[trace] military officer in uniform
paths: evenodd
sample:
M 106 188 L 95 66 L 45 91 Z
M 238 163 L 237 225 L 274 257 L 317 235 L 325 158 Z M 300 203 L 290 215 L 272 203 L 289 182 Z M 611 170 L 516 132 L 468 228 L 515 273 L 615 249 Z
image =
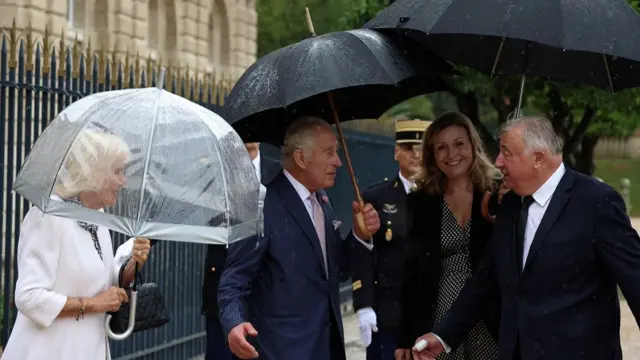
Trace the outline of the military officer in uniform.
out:
M 421 154 L 420 149 L 423 135 L 430 122 L 421 120 L 397 120 L 396 124 L 394 157 L 399 166 L 399 172 L 394 178 L 388 178 L 367 188 L 362 195 L 365 203 L 371 203 L 380 215 L 381 228 L 373 236 L 373 248 L 369 249 L 363 246 L 354 245 L 351 253 L 353 304 L 359 318 L 361 340 L 367 348 L 367 360 L 393 360 L 396 347 L 396 335 L 400 314 L 400 308 L 398 302 L 400 294 L 404 257 L 407 214 L 406 213 L 406 196 L 415 186 L 410 180 L 421 168 Z

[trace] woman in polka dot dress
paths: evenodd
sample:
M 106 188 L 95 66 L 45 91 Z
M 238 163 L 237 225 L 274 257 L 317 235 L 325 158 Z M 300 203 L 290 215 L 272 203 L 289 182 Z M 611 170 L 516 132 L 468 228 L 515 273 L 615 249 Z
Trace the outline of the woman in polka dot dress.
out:
M 460 113 L 451 112 L 442 115 L 430 125 L 423 140 L 423 151 L 422 170 L 415 180 L 418 189 L 411 193 L 408 201 L 411 215 L 406 259 L 403 275 L 401 304 L 402 312 L 401 333 L 398 340 L 399 348 L 396 352 L 396 360 L 410 360 L 410 349 L 418 337 L 430 331 L 452 305 L 481 259 L 492 229 L 492 222 L 482 215 L 482 200 L 485 192 L 495 189 L 501 177 L 500 172 L 491 163 L 485 153 L 479 136 L 468 118 Z M 484 318 L 470 332 L 466 341 L 449 353 L 443 353 L 438 360 L 491 360 L 497 358 L 497 331 L 499 323 L 498 298 L 492 300 Z

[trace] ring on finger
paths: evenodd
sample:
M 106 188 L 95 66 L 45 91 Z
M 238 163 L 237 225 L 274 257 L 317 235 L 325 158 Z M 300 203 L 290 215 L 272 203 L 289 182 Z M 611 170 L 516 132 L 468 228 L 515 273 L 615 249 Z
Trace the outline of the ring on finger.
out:
M 142 257 L 143 252 L 141 251 L 143 250 L 138 250 L 137 253 L 138 256 L 141 257 Z

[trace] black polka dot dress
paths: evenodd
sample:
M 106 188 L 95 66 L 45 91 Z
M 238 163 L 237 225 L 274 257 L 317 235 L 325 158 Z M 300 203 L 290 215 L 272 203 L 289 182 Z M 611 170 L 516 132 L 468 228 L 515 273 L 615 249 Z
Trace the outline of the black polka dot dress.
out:
M 472 273 L 469 258 L 469 247 L 471 224 L 470 218 L 462 229 L 458 223 L 453 213 L 445 201 L 443 201 L 443 218 L 441 232 L 441 273 L 435 317 L 438 323 L 457 298 L 465 283 L 470 278 Z M 443 353 L 436 359 L 441 360 L 488 360 L 497 359 L 497 345 L 485 325 L 482 321 L 473 328 L 468 337 L 459 347 L 447 354 Z

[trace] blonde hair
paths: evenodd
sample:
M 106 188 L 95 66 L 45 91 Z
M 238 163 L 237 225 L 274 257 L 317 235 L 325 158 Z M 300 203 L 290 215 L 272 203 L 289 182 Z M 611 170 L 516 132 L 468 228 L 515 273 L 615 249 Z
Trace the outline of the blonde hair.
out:
M 119 137 L 104 132 L 89 130 L 81 130 L 74 140 L 63 162 L 58 174 L 54 188 L 55 193 L 63 198 L 71 198 L 85 192 L 91 191 L 96 192 L 104 189 L 114 163 L 119 160 L 126 161 L 130 154 L 129 146 Z
M 463 114 L 456 112 L 448 112 L 443 114 L 433 121 L 423 136 L 422 147 L 422 157 L 421 169 L 415 177 L 415 182 L 419 190 L 423 190 L 432 195 L 443 194 L 446 186 L 446 177 L 438 167 L 437 167 L 434 154 L 434 146 L 435 138 L 444 130 L 452 126 L 459 126 L 464 128 L 471 143 L 473 155 L 473 159 L 470 169 L 471 180 L 474 186 L 481 191 L 491 191 L 495 189 L 498 180 L 502 179 L 502 174 L 492 163 L 487 156 L 481 139 L 470 120 Z

